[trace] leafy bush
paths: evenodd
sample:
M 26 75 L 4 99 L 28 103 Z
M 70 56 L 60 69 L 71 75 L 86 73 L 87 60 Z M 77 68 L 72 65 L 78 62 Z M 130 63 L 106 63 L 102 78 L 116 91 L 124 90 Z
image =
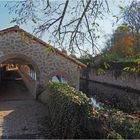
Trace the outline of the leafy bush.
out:
M 114 113 L 114 110 L 111 114 L 110 118 L 109 122 L 110 120 L 110 127 L 121 136 L 124 138 L 131 139 L 139 139 L 140 137 L 140 118 L 138 117 L 126 114 L 120 111 L 115 111 Z
M 90 99 L 83 93 L 66 84 L 62 83 L 49 83 L 47 89 L 40 95 L 40 99 L 43 99 L 44 103 L 48 106 L 48 114 L 49 118 L 44 120 L 47 122 L 43 124 L 45 125 L 49 125 L 47 138 L 67 138 L 71 139 L 78 138 L 83 138 L 87 139 L 88 138 L 109 138 L 113 139 L 134 138 L 140 138 L 139 125 L 140 127 L 140 120 L 136 120 L 134 119 L 128 115 L 122 112 L 105 108 L 100 110 L 97 110 L 93 105 Z
M 49 128 L 49 132 L 50 138 L 103 138 L 107 136 L 106 131 L 103 126 L 104 126 L 103 119 L 105 118 L 100 117 L 99 113 L 98 112 L 95 108 L 93 108 L 91 101 L 87 96 L 80 91 L 77 90 L 72 87 L 68 86 L 67 84 L 61 83 L 49 83 L 48 85 L 48 89 L 43 92 L 41 97 L 39 98 L 44 98 L 43 94 L 45 94 L 48 96 L 45 96 L 46 100 L 46 105 L 48 106 L 49 116 L 50 116 L 49 121 Z

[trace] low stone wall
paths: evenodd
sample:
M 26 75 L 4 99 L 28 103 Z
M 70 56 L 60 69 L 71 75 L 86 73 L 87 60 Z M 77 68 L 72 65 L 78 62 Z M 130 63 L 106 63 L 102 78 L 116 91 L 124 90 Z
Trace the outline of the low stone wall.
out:
M 32 79 L 29 75 L 19 70 L 19 72 L 26 86 L 30 92 L 34 97 L 35 99 L 36 97 L 36 81 Z
M 109 84 L 123 87 L 130 88 L 137 90 L 140 90 L 140 74 L 136 73 L 132 73 L 124 72 L 117 70 L 119 71 L 105 71 L 105 74 L 100 75 L 98 74 L 97 73 L 95 70 L 91 69 L 90 70 L 86 71 L 88 70 L 82 72 L 81 75 L 81 76 L 83 79 L 87 79 L 88 78 L 90 80 L 102 83 L 106 83 Z
M 101 75 L 98 75 L 96 71 L 92 69 L 89 68 L 87 69 L 81 73 L 80 87 L 80 91 L 81 90 L 87 94 L 89 96 L 95 97 L 97 100 L 110 106 L 113 107 L 123 110 L 130 113 L 135 113 L 140 114 L 140 75 L 138 74 L 133 74 L 125 72 L 119 71 L 106 71 L 105 74 Z
M 140 75 L 138 74 L 132 74 L 124 72 L 118 71 L 106 71 L 104 75 L 98 75 L 96 71 L 88 68 L 89 69 L 87 69 L 81 73 L 80 87 L 80 91 L 81 90 L 87 94 L 89 96 L 95 97 L 97 100 L 110 106 L 113 107 L 132 113 L 136 113 L 140 114 Z

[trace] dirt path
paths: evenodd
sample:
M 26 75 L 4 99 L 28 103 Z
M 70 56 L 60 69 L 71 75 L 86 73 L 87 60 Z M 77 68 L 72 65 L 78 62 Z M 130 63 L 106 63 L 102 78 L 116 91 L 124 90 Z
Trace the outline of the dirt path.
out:
M 34 100 L 32 96 L 28 91 L 22 82 L 15 82 L 11 81 L 0 89 L 0 137 L 3 138 L 43 138 L 43 136 L 41 134 L 40 130 L 44 129 L 45 130 L 47 128 L 41 128 L 43 127 L 40 122 L 41 122 L 42 117 L 44 119 L 47 115 L 47 110 L 46 106 L 35 100 Z

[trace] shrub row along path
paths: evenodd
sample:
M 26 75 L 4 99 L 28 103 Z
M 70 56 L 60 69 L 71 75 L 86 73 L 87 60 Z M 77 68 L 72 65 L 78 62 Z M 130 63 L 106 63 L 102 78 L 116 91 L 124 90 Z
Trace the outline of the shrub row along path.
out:
M 31 94 L 30 94 L 25 86 L 22 81 L 9 81 L 7 82 L 2 84 L 0 88 L 0 138 L 43 138 L 43 134 L 39 131 L 41 130 L 45 130 L 47 128 L 43 128 L 43 126 L 41 121 L 46 115 L 47 117 L 47 113 L 45 105 L 42 104 L 34 99 L 33 98 Z

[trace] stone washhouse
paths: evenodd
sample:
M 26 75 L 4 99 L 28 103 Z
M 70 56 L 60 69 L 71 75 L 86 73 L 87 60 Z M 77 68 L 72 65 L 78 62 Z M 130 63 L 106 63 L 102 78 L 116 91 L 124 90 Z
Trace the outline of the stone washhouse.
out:
M 25 31 L 17 26 L 13 26 L 15 27 L 8 28 L 0 31 L 0 82 L 1 82 L 4 75 L 4 71 L 6 70 L 6 66 L 10 65 L 15 65 L 18 67 L 18 71 L 22 78 L 25 84 L 35 98 L 37 98 L 40 93 L 44 90 L 47 85 L 47 83 L 51 80 L 53 76 L 55 76 L 59 77 L 58 79 L 62 78 L 66 80 L 68 84 L 78 89 L 79 87 L 80 71 L 81 69 L 86 67 L 85 65 L 73 58 L 53 47 L 40 39 Z

